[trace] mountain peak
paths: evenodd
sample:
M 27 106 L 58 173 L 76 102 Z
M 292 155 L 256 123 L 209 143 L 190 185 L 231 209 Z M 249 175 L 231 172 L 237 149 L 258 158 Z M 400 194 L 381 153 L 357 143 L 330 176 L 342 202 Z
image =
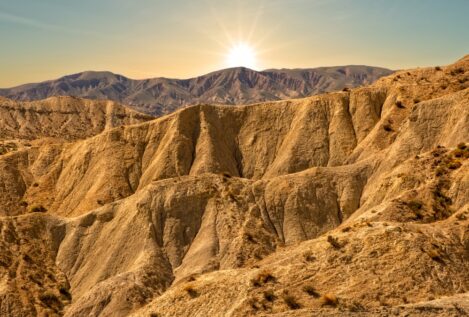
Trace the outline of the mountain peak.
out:
M 327 91 L 341 90 L 345 87 L 353 87 L 369 84 L 381 77 L 390 74 L 390 70 L 365 66 L 345 67 L 338 66 L 309 69 L 290 69 L 257 71 L 244 67 L 235 67 L 212 72 L 202 76 L 183 80 L 166 78 L 157 78 L 142 80 L 135 80 L 107 71 L 87 71 L 66 76 L 53 80 L 36 84 L 29 84 L 8 89 L 0 90 L 0 95 L 16 100 L 37 100 L 56 95 L 68 95 L 94 99 L 110 99 L 130 106 L 138 111 L 153 115 L 160 115 L 170 113 L 184 106 L 203 103 L 234 104 L 242 104 L 289 98 L 299 98 Z

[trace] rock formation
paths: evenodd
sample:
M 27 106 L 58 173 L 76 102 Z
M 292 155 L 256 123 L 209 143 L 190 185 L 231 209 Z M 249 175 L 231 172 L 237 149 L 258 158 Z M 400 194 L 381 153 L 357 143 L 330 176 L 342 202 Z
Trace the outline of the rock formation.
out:
M 115 116 L 103 114 L 98 128 L 85 129 L 90 135 L 56 129 L 69 137 L 44 134 L 30 145 L 6 150 L 0 157 L 0 236 L 0 315 L 117 316 L 372 316 L 451 316 L 469 314 L 469 55 L 450 66 L 400 71 L 369 86 L 305 98 L 235 107 L 208 105 L 193 106 L 154 120 L 133 124 L 130 112 L 115 128 L 104 129 Z M 90 108 L 76 106 L 73 113 L 79 118 L 89 118 Z M 25 136 L 6 134 L 8 138 Z

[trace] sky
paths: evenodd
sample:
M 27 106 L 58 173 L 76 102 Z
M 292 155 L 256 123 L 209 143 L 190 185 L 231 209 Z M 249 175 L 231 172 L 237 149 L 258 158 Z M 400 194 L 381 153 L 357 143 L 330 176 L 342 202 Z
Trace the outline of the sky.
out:
M 247 66 L 259 70 L 273 68 L 305 68 L 354 64 L 386 67 L 396 69 L 449 64 L 469 53 L 469 0 L 169 0 L 0 0 L 0 87 L 4 88 L 26 83 L 47 80 L 87 70 L 111 71 L 135 79 L 155 77 L 188 78 L 231 66 Z

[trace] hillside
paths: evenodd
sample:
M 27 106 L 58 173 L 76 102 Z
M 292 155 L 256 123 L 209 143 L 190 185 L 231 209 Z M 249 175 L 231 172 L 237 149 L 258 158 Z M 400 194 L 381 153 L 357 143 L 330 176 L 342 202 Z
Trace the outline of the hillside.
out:
M 29 102 L 18 102 L 0 97 L 0 139 L 17 139 L 30 140 L 48 137 L 69 140 L 83 139 L 100 133 L 105 130 L 120 126 L 144 122 L 153 119 L 153 117 L 135 111 L 110 101 L 98 101 L 88 100 L 71 97 L 51 97 L 44 100 Z
M 108 72 L 85 72 L 63 77 L 55 80 L 34 84 L 29 84 L 9 89 L 0 89 L 0 95 L 11 99 L 23 101 L 44 99 L 53 96 L 72 96 L 93 99 L 110 99 L 130 106 L 138 111 L 154 115 L 168 114 L 184 106 L 202 104 L 243 104 L 292 98 L 304 97 L 324 92 L 341 90 L 345 87 L 355 87 L 371 83 L 381 77 L 392 73 L 387 69 L 364 66 L 344 66 L 342 67 L 327 67 L 311 69 L 296 69 L 268 70 L 259 72 L 245 68 L 235 68 L 218 71 L 199 77 L 183 80 L 163 78 L 157 78 L 141 80 L 135 80 Z
M 43 138 L 26 147 L 0 155 L 0 277 L 0 315 L 29 316 L 244 316 L 463 316 L 469 309 L 469 55 L 452 65 L 396 72 L 368 86 L 299 99 L 232 107 L 212 105 L 192 106 L 151 121 L 108 129 L 87 138 L 58 142 Z

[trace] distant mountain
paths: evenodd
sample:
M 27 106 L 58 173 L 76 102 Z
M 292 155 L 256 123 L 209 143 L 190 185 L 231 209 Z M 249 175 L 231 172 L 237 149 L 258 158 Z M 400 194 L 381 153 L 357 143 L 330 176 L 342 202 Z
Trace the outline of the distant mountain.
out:
M 44 99 L 53 96 L 71 96 L 95 99 L 108 99 L 128 105 L 138 111 L 153 115 L 160 115 L 170 113 L 184 106 L 198 104 L 245 104 L 284 99 L 305 97 L 325 92 L 340 90 L 346 87 L 350 88 L 372 83 L 379 78 L 391 74 L 391 70 L 383 68 L 364 66 L 343 66 L 339 67 L 326 67 L 310 69 L 273 69 L 260 72 L 245 68 L 231 68 L 210 73 L 202 76 L 184 80 L 163 78 L 135 80 L 109 72 L 98 72 L 90 71 L 67 76 L 55 80 L 23 85 L 8 89 L 0 89 L 0 95 L 14 100 L 27 101 Z

